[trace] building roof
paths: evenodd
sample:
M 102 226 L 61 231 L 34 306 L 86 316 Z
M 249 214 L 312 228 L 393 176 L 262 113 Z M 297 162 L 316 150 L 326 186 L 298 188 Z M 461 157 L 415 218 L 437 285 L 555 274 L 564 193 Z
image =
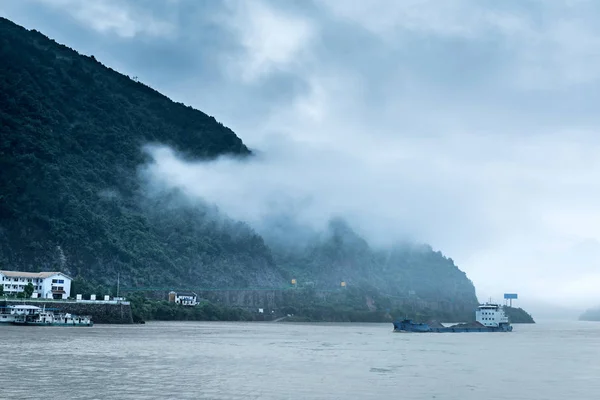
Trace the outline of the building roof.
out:
M 175 294 L 177 295 L 175 296 L 180 297 L 197 297 L 197 294 L 192 292 L 179 292 Z
M 12 305 L 7 307 L 17 309 L 39 309 L 41 308 L 36 306 L 30 305 Z
M 62 275 L 70 279 L 72 279 L 65 274 L 61 272 L 32 272 L 14 271 L 10 271 L 0 270 L 0 274 L 8 277 L 29 278 L 47 278 L 56 275 Z

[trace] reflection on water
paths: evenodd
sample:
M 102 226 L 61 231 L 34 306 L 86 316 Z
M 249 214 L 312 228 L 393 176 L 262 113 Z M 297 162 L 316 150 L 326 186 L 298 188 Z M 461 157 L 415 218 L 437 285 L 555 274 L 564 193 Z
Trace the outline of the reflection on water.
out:
M 534 325 L 516 325 L 513 333 L 411 334 L 392 333 L 392 324 L 304 324 L 270 323 L 159 322 L 143 325 L 121 326 L 98 325 L 78 328 L 0 326 L 0 376 L 3 382 L 0 398 L 13 399 L 61 398 L 68 399 L 266 399 L 483 399 L 600 399 L 600 323 L 583 322 L 541 323 Z

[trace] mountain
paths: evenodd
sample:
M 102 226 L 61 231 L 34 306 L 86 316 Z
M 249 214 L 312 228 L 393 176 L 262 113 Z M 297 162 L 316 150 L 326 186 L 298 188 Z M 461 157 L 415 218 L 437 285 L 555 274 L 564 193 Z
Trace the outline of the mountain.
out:
M 141 171 L 149 160 L 142 148 L 148 144 L 167 145 L 191 160 L 209 160 L 223 154 L 247 159 L 253 154 L 232 131 L 207 114 L 171 100 L 148 86 L 104 66 L 93 57 L 82 55 L 34 30 L 30 31 L 0 17 L 0 212 L 0 269 L 43 270 L 61 270 L 84 282 L 111 286 L 119 273 L 122 286 L 170 288 L 177 287 L 201 287 L 240 288 L 289 286 L 290 279 L 296 278 L 303 287 L 340 290 L 342 280 L 361 292 L 352 291 L 354 306 L 370 310 L 403 306 L 438 312 L 470 312 L 477 301 L 473 284 L 452 260 L 424 245 L 400 244 L 391 248 L 374 248 L 341 219 L 333 219 L 325 232 L 283 228 L 287 235 L 278 235 L 272 230 L 258 232 L 243 222 L 233 220 L 219 211 L 217 206 L 188 198 L 184 193 L 154 189 Z M 303 238 L 299 242 L 291 233 Z
M 83 56 L 35 31 L 29 31 L 5 19 L 0 19 L 0 216 L 0 262 L 4 268 L 27 269 L 56 269 L 104 283 L 114 282 L 119 271 L 128 285 L 171 285 L 198 280 L 204 273 L 203 265 L 227 268 L 227 279 L 213 278 L 211 283 L 281 284 L 284 280 L 263 240 L 248 226 L 226 219 L 226 224 L 217 224 L 197 208 L 191 209 L 189 204 L 179 208 L 167 207 L 161 213 L 148 211 L 174 201 L 174 197 L 148 199 L 137 171 L 147 159 L 141 149 L 145 143 L 165 143 L 193 159 L 210 159 L 222 154 L 246 157 L 251 153 L 232 131 L 204 113 L 174 102 L 152 89 L 104 66 L 92 57 Z M 228 232 L 228 226 L 235 227 L 235 237 Z
M 600 321 L 600 307 L 595 307 L 597 308 L 592 308 L 587 310 L 582 314 L 579 316 L 579 320 L 582 321 Z
M 432 250 L 430 246 L 405 243 L 386 248 L 374 247 L 358 234 L 342 219 L 333 218 L 325 232 L 316 232 L 301 245 L 291 246 L 281 240 L 284 236 L 278 235 L 279 241 L 267 235 L 266 241 L 272 250 L 276 262 L 301 282 L 307 282 L 315 287 L 332 287 L 339 286 L 341 282 L 369 287 L 395 298 L 407 300 L 418 298 L 440 303 L 454 303 L 472 306 L 478 305 L 473 284 L 452 260 Z M 293 233 L 301 229 L 290 228 Z M 295 243 L 302 243 L 300 239 Z

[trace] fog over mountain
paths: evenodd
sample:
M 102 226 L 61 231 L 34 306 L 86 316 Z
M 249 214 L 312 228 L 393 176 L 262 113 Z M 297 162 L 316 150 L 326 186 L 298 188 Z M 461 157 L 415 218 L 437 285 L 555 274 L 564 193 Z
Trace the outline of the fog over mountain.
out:
M 600 3 L 588 1 L 527 2 L 429 1 L 312 1 L 308 2 L 171 0 L 151 2 L 129 1 L 30 0 L 0 3 L 0 14 L 26 27 L 36 29 L 87 54 L 93 54 L 104 63 L 217 118 L 233 130 L 255 153 L 254 158 L 240 162 L 225 157 L 209 163 L 186 162 L 174 148 L 146 147 L 153 160 L 142 168 L 159 184 L 182 188 L 191 196 L 206 198 L 233 217 L 258 226 L 271 214 L 285 212 L 311 227 L 323 227 L 331 216 L 343 216 L 372 243 L 386 244 L 399 240 L 423 241 L 444 252 L 473 280 L 480 300 L 500 300 L 503 292 L 519 292 L 519 304 L 535 315 L 550 303 L 583 310 L 600 301 L 600 206 L 599 115 L 596 109 L 599 93 Z

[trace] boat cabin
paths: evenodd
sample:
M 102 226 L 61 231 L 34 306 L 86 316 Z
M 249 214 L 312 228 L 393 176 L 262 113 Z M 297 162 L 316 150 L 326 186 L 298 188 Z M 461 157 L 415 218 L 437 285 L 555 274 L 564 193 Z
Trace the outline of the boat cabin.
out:
M 476 321 L 487 327 L 498 327 L 502 324 L 508 324 L 509 322 L 508 318 L 504 312 L 503 308 L 497 304 L 493 304 L 487 303 L 479 306 L 476 312 Z
M 8 306 L 7 308 L 10 312 L 11 315 L 36 315 L 40 313 L 41 309 L 41 308 L 36 306 L 30 305 L 14 305 L 12 306 Z
M 16 319 L 33 318 L 38 316 L 41 312 L 41 308 L 31 305 L 13 305 L 9 306 L 0 308 L 0 322 L 12 322 Z

